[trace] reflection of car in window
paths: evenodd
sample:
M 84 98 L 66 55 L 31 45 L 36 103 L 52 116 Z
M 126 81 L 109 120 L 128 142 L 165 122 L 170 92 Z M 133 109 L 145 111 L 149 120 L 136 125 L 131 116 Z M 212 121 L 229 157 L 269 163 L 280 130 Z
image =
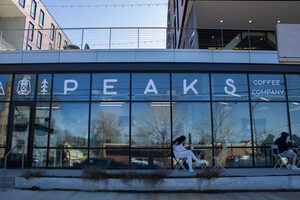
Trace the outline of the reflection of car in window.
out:
M 118 162 L 111 158 L 90 158 L 89 166 L 94 167 L 98 167 L 104 169 L 115 169 L 128 168 L 128 165 Z M 74 167 L 77 168 L 82 168 L 88 166 L 88 159 L 87 159 L 80 163 L 74 163 Z
M 150 162 L 148 157 L 135 157 L 131 159 L 131 165 L 136 168 L 158 168 L 163 167 L 163 163 L 159 162 L 155 160 L 151 160 Z

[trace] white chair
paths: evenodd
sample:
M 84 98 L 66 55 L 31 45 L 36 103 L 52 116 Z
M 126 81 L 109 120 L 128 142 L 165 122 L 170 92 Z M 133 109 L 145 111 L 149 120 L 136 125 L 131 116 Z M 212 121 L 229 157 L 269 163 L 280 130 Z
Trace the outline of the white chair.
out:
M 275 164 L 274 168 L 276 168 L 278 164 L 279 168 L 280 170 L 284 164 L 286 164 L 287 159 L 284 157 L 280 156 L 278 149 L 278 146 L 276 145 L 271 145 L 271 153 L 275 160 Z
M 214 168 L 220 168 L 225 170 L 225 169 L 222 163 L 225 161 L 226 157 L 227 150 L 227 146 L 223 146 L 222 150 L 219 156 L 214 156 L 213 159 L 215 160 L 215 164 Z
M 176 158 L 174 155 L 175 165 L 174 166 L 175 170 L 179 170 L 181 167 L 185 172 L 187 170 L 184 165 L 185 161 L 186 163 L 186 158 Z

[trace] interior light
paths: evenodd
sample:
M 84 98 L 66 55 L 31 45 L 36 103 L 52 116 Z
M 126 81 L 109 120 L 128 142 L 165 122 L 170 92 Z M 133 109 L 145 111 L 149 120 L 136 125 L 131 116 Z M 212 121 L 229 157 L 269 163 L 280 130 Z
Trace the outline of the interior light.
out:
M 219 103 L 224 105 L 228 105 L 228 103 L 224 102 L 219 102 Z
M 250 20 L 249 19 L 249 23 L 252 23 L 254 21 Z
M 278 19 L 277 23 L 281 23 L 280 19 L 279 21 Z
M 221 23 L 223 23 L 225 21 L 221 19 L 220 22 Z
M 271 101 L 269 99 L 262 97 L 259 98 L 265 101 Z
M 292 104 L 297 105 L 298 105 L 300 104 L 296 102 L 292 102 Z
M 216 37 L 212 36 L 211 36 L 212 39 Z
M 230 94 L 237 97 L 241 97 L 241 95 L 235 94 Z

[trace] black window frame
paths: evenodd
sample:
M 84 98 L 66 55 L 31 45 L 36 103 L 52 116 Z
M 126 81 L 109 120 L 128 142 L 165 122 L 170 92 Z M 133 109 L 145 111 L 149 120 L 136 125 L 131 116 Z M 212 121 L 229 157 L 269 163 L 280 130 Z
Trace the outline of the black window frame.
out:
M 40 11 L 39 22 L 39 26 L 42 27 L 44 26 L 44 20 L 45 14 L 43 10 L 41 8 Z M 41 17 L 42 15 L 42 19 L 41 21 Z
M 43 36 L 41 32 L 39 30 L 37 36 L 37 41 L 36 45 L 40 50 L 42 46 L 42 40 Z
M 30 15 L 34 20 L 36 17 L 36 12 L 37 4 L 35 0 L 32 0 L 31 5 L 30 11 Z M 34 13 L 33 10 L 33 5 L 34 7 Z
M 52 22 L 51 24 L 50 37 L 51 40 L 53 41 L 54 40 L 55 28 L 54 24 Z
M 58 33 L 58 37 L 57 44 L 58 48 L 61 48 L 61 43 L 62 37 L 61 33 Z
M 34 29 L 34 24 L 31 22 L 29 22 L 28 29 L 28 39 L 31 41 L 33 41 Z M 29 27 L 32 26 L 32 29 Z M 30 33 L 31 31 L 31 35 Z
M 24 9 L 25 5 L 25 0 L 19 0 L 19 5 L 21 5 Z

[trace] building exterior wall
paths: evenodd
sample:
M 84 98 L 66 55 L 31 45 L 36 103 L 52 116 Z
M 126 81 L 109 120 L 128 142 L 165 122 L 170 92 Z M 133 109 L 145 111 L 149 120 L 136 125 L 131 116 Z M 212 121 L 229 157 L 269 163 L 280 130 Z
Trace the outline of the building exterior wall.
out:
M 23 41 L 19 41 L 20 37 L 16 38 L 9 39 L 6 41 L 12 42 L 16 46 L 16 50 L 24 50 L 28 49 L 27 43 L 34 50 L 47 50 L 52 48 L 53 49 L 62 49 L 65 43 L 70 44 L 72 43 L 70 41 L 62 29 L 61 31 L 58 24 L 48 11 L 40 0 L 34 0 L 37 4 L 35 18 L 30 15 L 32 0 L 25 0 L 25 6 L 23 7 L 20 5 L 18 0 L 10 0 L 11 4 L 15 5 L 15 9 L 22 13 L 22 17 L 26 20 L 21 24 L 19 23 L 15 26 L 15 20 L 11 20 L 11 16 L 5 20 L 10 26 L 0 27 L 0 29 L 8 35 L 12 35 L 12 36 L 16 35 L 16 32 L 19 32 L 18 35 L 22 33 L 23 35 Z M 32 23 L 34 26 L 33 37 L 32 41 L 28 40 L 28 33 L 29 23 Z M 42 34 L 42 39 L 41 48 L 38 48 L 37 45 L 38 34 L 39 30 Z M 39 26 L 39 21 L 41 10 L 44 12 L 44 22 L 43 26 Z M 53 24 L 55 28 L 55 37 L 50 40 L 51 24 Z M 59 32 L 61 35 L 61 44 L 58 48 L 58 38 Z M 20 16 L 19 12 L 16 16 Z M 11 30 L 13 29 L 19 29 L 17 30 Z M 1 12 L 0 15 L 1 18 Z
M 298 24 L 278 24 L 277 27 L 277 34 L 278 50 L 279 62 L 284 63 L 300 63 L 300 45 L 299 47 L 300 40 L 300 36 L 299 38 L 300 32 L 300 25 Z
M 17 17 L 13 18 L 1 17 L 0 20 L 0 25 L 2 32 L 2 38 L 3 38 L 16 49 L 23 49 L 24 35 L 25 30 L 21 30 L 24 28 L 25 20 L 25 18 L 23 17 Z M 14 31 L 5 31 L 9 29 L 17 29 Z
M 271 167 L 273 163 L 270 146 L 282 131 L 290 132 L 295 147 L 299 144 L 300 130 L 298 125 L 300 117 L 299 106 L 299 95 L 300 69 L 299 65 L 257 64 L 244 64 L 174 63 L 157 63 L 152 61 L 148 63 L 106 63 L 37 64 L 0 64 L 0 94 L 1 156 L 19 141 L 24 140 L 26 144 L 26 164 L 30 167 L 79 168 L 89 165 L 112 169 L 117 168 L 153 169 L 173 167 L 171 141 L 182 134 L 188 138 L 186 142 L 193 145 L 197 154 L 203 153 L 202 159 L 213 166 L 212 156 L 219 155 L 223 146 L 229 146 L 224 163 L 225 167 Z M 19 166 L 22 149 L 17 149 L 9 166 Z

